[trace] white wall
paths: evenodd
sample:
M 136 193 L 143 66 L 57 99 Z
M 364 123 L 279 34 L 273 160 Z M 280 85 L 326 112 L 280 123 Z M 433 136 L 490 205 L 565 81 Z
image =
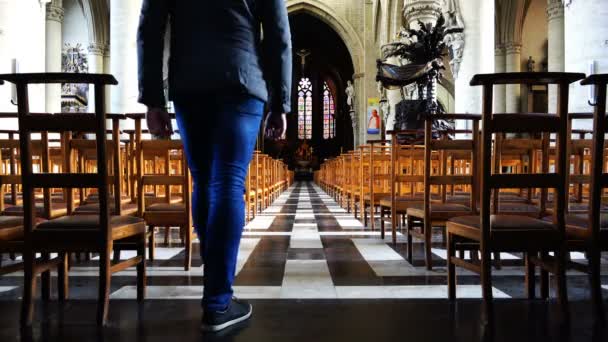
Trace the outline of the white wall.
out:
M 589 62 L 595 61 L 596 73 L 608 73 L 608 3 L 604 0 L 587 0 L 583 1 L 573 1 L 565 10 L 565 72 L 574 72 L 589 73 Z M 570 87 L 570 104 L 569 108 L 571 112 L 589 112 L 594 109 L 588 105 L 588 97 L 589 87 L 583 87 L 577 82 Z M 573 124 L 575 128 L 583 127 L 590 128 L 588 120 Z
M 80 43 L 86 53 L 89 44 L 89 40 L 87 24 L 86 20 L 82 11 L 82 9 L 76 0 L 63 0 L 64 11 L 64 20 L 62 28 L 63 40 L 63 44 L 69 43 L 73 46 Z
M 19 62 L 20 72 L 45 72 L 45 9 L 38 0 L 0 0 L 0 44 L 0 73 L 11 72 L 11 60 L 15 57 Z M 45 108 L 45 90 L 43 85 L 33 85 L 29 87 L 30 105 L 30 110 L 34 112 L 42 112 Z M 17 107 L 10 104 L 11 86 L 6 84 L 0 87 L 0 112 L 17 112 Z M 6 120 L 0 120 L 0 126 L 4 129 L 17 129 L 16 120 Z

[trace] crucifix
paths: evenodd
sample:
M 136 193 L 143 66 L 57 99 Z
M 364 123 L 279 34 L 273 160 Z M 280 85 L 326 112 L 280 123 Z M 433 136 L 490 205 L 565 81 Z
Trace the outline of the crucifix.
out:
M 305 71 L 306 59 L 311 53 L 309 50 L 305 49 L 300 49 L 296 54 L 300 57 L 301 61 L 302 75 L 304 75 Z

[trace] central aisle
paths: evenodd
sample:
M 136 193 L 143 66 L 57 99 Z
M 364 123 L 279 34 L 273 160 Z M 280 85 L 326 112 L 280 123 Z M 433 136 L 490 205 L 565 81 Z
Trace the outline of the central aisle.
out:
M 303 182 L 294 184 L 269 207 L 246 226 L 240 246 L 234 295 L 246 299 L 377 299 L 384 298 L 447 299 L 445 259 L 446 251 L 438 239 L 432 248 L 435 267 L 432 272 L 425 270 L 421 243 L 414 242 L 414 265 L 407 262 L 404 236 L 399 233 L 396 247 L 388 239 L 382 241 L 379 231 L 372 231 L 339 206 L 334 200 L 313 183 Z M 198 256 L 198 241 L 194 242 L 193 266 L 190 271 L 183 271 L 184 248 L 175 237 L 169 245 L 160 244 L 156 252 L 156 259 L 148 264 L 148 283 L 147 298 L 164 300 L 179 299 L 201 299 L 204 269 Z M 503 266 L 501 270 L 493 270 L 494 296 L 498 298 L 511 297 L 524 298 L 522 260 L 520 256 L 502 253 Z M 93 258 L 92 262 L 76 264 L 70 271 L 70 298 L 75 299 L 96 299 L 98 276 L 97 259 Z M 119 273 L 112 280 L 111 299 L 136 299 L 134 268 Z M 464 270 L 458 270 L 458 298 L 481 298 L 479 277 Z M 0 300 L 17 300 L 22 294 L 22 272 L 0 277 Z M 570 299 L 588 299 L 587 278 L 584 274 L 571 271 L 568 278 Z M 572 259 L 583 259 L 582 253 L 572 253 Z M 125 258 L 132 256 L 124 251 L 120 257 Z

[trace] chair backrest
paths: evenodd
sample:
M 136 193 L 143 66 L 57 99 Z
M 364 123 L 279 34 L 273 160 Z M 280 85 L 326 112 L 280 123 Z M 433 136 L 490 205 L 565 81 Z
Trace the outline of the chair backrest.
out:
M 598 242 L 601 226 L 600 219 L 602 195 L 604 188 L 608 187 L 608 173 L 605 172 L 605 160 L 606 156 L 605 151 L 605 134 L 607 129 L 606 114 L 606 102 L 608 78 L 608 74 L 599 74 L 590 76 L 581 82 L 582 85 L 591 85 L 595 86 L 595 94 L 596 102 L 594 116 L 593 133 L 594 131 L 593 145 L 591 155 L 591 165 L 590 204 L 589 217 L 592 237 Z
M 478 135 L 480 115 L 476 114 L 436 114 L 434 115 L 427 115 L 425 123 L 425 147 L 424 170 L 424 205 L 426 214 L 430 211 L 431 199 L 431 186 L 438 186 L 442 188 L 441 195 L 442 202 L 445 202 L 446 198 L 445 185 L 466 185 L 470 186 L 470 192 L 469 207 L 474 211 L 476 210 L 478 191 L 476 179 L 476 175 L 478 154 Z M 433 123 L 438 120 L 472 121 L 471 137 L 468 139 L 459 138 L 455 139 L 450 139 L 445 135 L 440 135 L 433 131 Z M 470 160 L 469 172 L 465 174 L 454 174 L 454 172 L 449 172 L 446 165 L 448 154 L 452 154 L 451 158 L 452 165 L 457 157 L 462 158 L 464 157 L 456 155 L 463 152 L 467 154 L 466 159 Z M 432 155 L 434 151 L 439 152 L 440 162 L 437 168 L 440 172 L 432 173 Z M 440 138 L 434 138 L 434 135 Z
M 375 140 L 367 142 L 370 144 L 369 161 L 369 183 L 368 187 L 370 195 L 370 203 L 374 203 L 376 193 L 387 193 L 390 189 L 391 174 L 390 170 L 391 162 L 391 141 L 387 140 Z
M 99 193 L 99 223 L 100 237 L 106 241 L 111 240 L 111 232 L 109 228 L 108 189 L 108 178 L 106 136 L 105 86 L 119 84 L 112 75 L 92 74 L 57 73 L 42 73 L 40 74 L 10 74 L 0 75 L 0 79 L 15 84 L 17 89 L 18 105 L 18 116 L 20 136 L 20 157 L 22 168 L 23 200 L 24 206 L 24 232 L 26 242 L 34 228 L 35 216 L 35 209 L 34 188 L 40 188 L 46 189 L 53 188 L 97 188 Z M 71 131 L 95 133 L 97 145 L 97 173 L 89 174 L 75 174 L 63 173 L 51 174 L 44 172 L 34 174 L 32 168 L 31 134 L 49 132 L 69 132 Z M 95 85 L 95 114 L 31 114 L 29 108 L 29 101 L 28 84 L 60 84 L 63 83 L 82 83 Z
M 584 78 L 584 74 L 572 73 L 506 73 L 475 75 L 471 81 L 471 86 L 483 86 L 482 119 L 481 163 L 481 210 L 482 244 L 489 239 L 490 227 L 491 191 L 503 188 L 555 188 L 556 196 L 554 214 L 554 221 L 562 232 L 564 230 L 565 192 L 568 181 L 567 142 L 569 88 L 570 84 Z M 544 172 L 535 174 L 501 174 L 499 170 L 493 170 L 492 163 L 492 139 L 494 134 L 519 133 L 544 134 L 551 133 L 556 134 L 556 166 L 555 173 Z M 546 85 L 553 84 L 557 85 L 557 114 L 523 113 L 495 114 L 493 110 L 493 86 L 504 84 L 525 84 L 530 85 L 541 84 Z
M 424 181 L 423 167 L 424 157 L 424 147 L 419 145 L 401 145 L 398 138 L 399 134 L 424 134 L 424 132 L 408 130 L 402 131 L 388 131 L 387 134 L 391 134 L 391 183 L 391 197 L 394 207 L 397 196 L 408 194 L 413 200 L 419 189 L 419 185 L 423 185 Z M 409 188 L 405 186 L 409 184 Z
M 106 118 L 111 121 L 112 125 L 111 129 L 106 129 L 105 137 L 106 163 L 108 166 L 108 179 L 109 189 L 113 196 L 114 201 L 112 215 L 122 215 L 122 200 L 123 184 L 125 183 L 124 174 L 120 137 L 121 133 L 120 126 L 120 121 L 127 118 L 121 114 L 106 114 Z M 96 163 L 98 163 L 97 146 L 97 141 L 89 139 L 84 135 L 80 134 L 76 138 L 70 130 L 63 134 L 65 153 L 65 159 L 64 163 L 67 173 L 71 173 L 74 167 L 74 158 L 76 154 L 81 167 L 77 168 L 77 172 L 83 173 L 88 170 L 85 164 L 89 158 Z M 71 214 L 74 206 L 73 189 L 69 189 L 66 193 L 67 213 Z M 85 197 L 81 196 L 80 201 L 82 205 Z

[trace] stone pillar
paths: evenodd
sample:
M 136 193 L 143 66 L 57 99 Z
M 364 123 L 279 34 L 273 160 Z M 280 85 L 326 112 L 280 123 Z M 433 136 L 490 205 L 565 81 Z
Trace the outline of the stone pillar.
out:
M 63 67 L 61 66 L 63 42 L 62 33 L 62 26 L 64 15 L 62 0 L 53 0 L 48 5 L 46 9 L 46 57 L 45 68 L 46 72 L 61 72 Z M 61 85 L 46 85 L 45 92 L 45 97 L 46 101 L 45 110 L 48 113 L 56 113 L 61 111 Z
M 517 43 L 507 43 L 505 53 L 506 51 L 505 62 L 506 72 L 521 72 L 521 44 Z M 511 113 L 516 113 L 520 111 L 521 97 L 521 85 L 506 85 L 506 112 Z
M 498 85 L 494 87 L 494 111 L 498 113 L 506 113 L 506 87 L 503 85 Z M 495 73 L 502 73 L 506 71 L 506 53 L 504 45 L 497 45 L 495 51 Z
M 106 44 L 98 43 L 91 43 L 88 48 L 88 59 L 89 73 L 99 73 L 97 74 L 105 73 L 104 60 L 104 56 L 107 52 L 108 47 Z M 88 112 L 95 112 L 95 105 L 94 86 L 91 85 L 89 91 L 88 108 Z
M 418 19 L 425 23 L 430 23 L 434 24 L 441 13 L 443 0 L 404 0 L 404 18 L 411 28 L 418 28 Z
M 594 73 L 608 73 L 608 19 L 608 7 L 605 0 L 573 0 L 564 8 L 565 24 L 565 50 L 565 71 L 570 72 L 590 73 L 590 63 L 594 65 Z M 571 86 L 570 97 L 570 112 L 590 112 L 594 109 L 589 104 L 591 86 L 582 86 L 577 82 Z M 589 119 L 574 123 L 573 128 L 592 128 Z
M 460 5 L 461 13 L 465 28 L 464 31 L 464 47 L 462 60 L 458 76 L 455 80 L 455 111 L 458 113 L 480 113 L 482 108 L 482 94 L 481 87 L 473 87 L 469 84 L 471 79 L 475 74 L 484 73 L 493 73 L 495 69 L 494 43 L 495 39 L 494 34 L 495 29 L 494 20 L 495 16 L 494 9 L 494 1 L 478 0 L 461 0 Z
M 111 0 L 110 23 L 110 72 L 118 79 L 119 85 L 111 87 L 111 105 L 108 110 L 115 113 L 136 112 L 143 112 L 146 107 L 138 104 L 137 100 L 138 96 L 137 55 L 136 37 L 142 0 Z
M 108 45 L 104 51 L 103 60 L 103 69 L 105 74 L 111 73 L 111 66 L 110 49 L 110 45 Z M 111 93 L 107 86 L 106 97 L 106 106 L 107 110 L 110 110 L 111 106 Z
M 557 72 L 563 72 L 565 67 L 564 58 L 565 51 L 564 12 L 564 8 L 562 0 L 548 0 L 547 9 L 548 31 L 548 71 Z M 551 85 L 549 88 L 548 107 L 549 113 L 556 113 L 557 95 L 557 86 Z

